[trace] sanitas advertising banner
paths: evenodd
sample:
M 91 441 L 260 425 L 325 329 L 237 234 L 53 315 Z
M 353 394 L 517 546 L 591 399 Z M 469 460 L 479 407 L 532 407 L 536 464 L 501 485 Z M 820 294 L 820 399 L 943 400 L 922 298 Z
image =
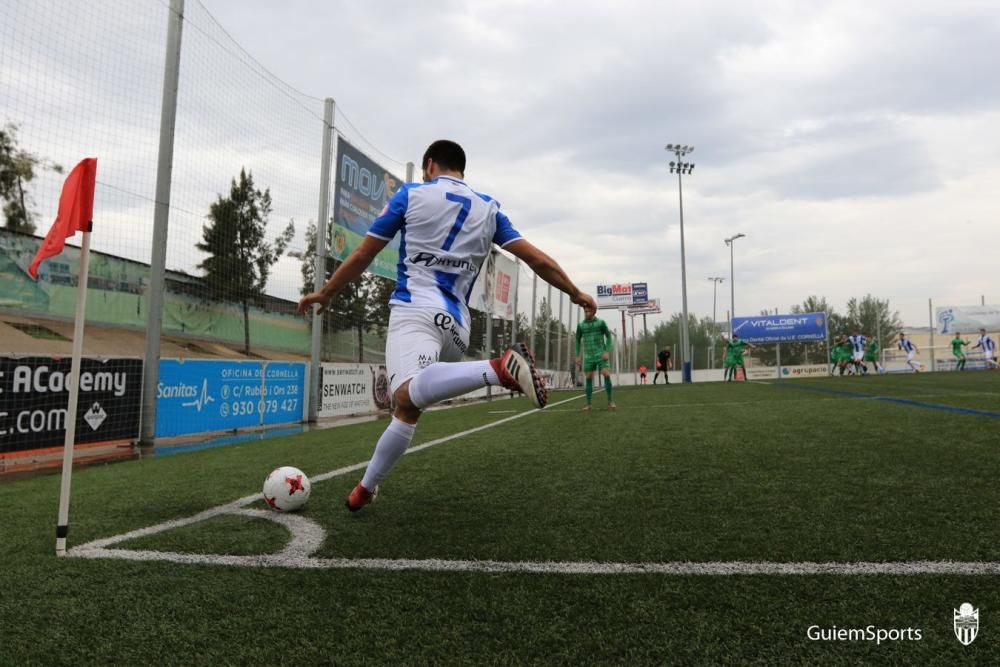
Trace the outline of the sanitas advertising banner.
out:
M 642 282 L 624 283 L 598 284 L 596 288 L 596 300 L 598 309 L 626 307 L 644 303 L 648 301 L 648 292 L 647 283 Z
M 305 413 L 305 386 L 306 364 L 297 362 L 225 361 L 207 360 L 180 360 L 162 359 L 160 365 L 157 393 L 156 437 L 161 437 L 283 423 L 304 421 Z
M 752 343 L 771 343 L 821 341 L 826 339 L 826 313 L 812 313 L 732 318 L 733 333 L 742 339 Z
M 361 243 L 371 224 L 380 214 L 403 181 L 387 171 L 341 137 L 338 141 L 333 216 L 334 226 L 333 237 L 330 247 L 330 255 L 339 260 L 343 260 Z M 375 259 L 369 267 L 368 271 L 387 278 L 396 279 L 400 236 L 398 234 Z
M 67 419 L 69 387 L 72 378 L 70 357 L 0 357 L 0 454 L 4 453 L 63 446 Z M 82 358 L 76 424 L 76 444 L 137 439 L 139 432 L 143 361 L 139 359 L 119 358 L 105 359 Z
M 1000 305 L 986 305 L 982 306 L 949 306 L 936 308 L 937 334 L 952 334 L 956 332 L 971 333 L 977 332 L 980 328 L 984 328 L 989 332 L 1000 331 Z

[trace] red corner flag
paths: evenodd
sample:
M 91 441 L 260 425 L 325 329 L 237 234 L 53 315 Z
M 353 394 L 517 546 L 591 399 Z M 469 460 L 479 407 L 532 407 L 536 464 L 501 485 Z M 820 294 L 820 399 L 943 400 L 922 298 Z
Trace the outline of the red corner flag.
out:
M 77 231 L 86 232 L 91 231 L 93 211 L 97 158 L 85 158 L 75 167 L 65 181 L 60 198 L 57 217 L 28 269 L 29 274 L 37 281 L 38 275 L 38 268 L 41 262 L 50 257 L 60 254 L 64 247 L 66 239 L 74 236 Z

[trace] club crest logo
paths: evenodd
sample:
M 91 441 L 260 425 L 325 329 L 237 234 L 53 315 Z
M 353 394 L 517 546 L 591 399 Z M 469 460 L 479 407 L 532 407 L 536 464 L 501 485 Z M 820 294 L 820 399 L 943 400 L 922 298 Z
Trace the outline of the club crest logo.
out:
M 957 638 L 963 645 L 968 646 L 975 640 L 978 634 L 979 620 L 979 609 L 974 609 L 972 604 L 968 603 L 962 603 L 958 609 L 954 609 L 954 631 Z

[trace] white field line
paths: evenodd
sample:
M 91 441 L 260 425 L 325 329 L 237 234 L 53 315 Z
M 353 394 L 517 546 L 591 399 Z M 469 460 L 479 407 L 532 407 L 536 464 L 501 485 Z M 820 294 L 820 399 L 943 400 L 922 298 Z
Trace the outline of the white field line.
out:
M 724 406 L 770 405 L 777 404 L 826 402 L 837 401 L 866 401 L 897 397 L 879 395 L 863 396 L 845 396 L 817 397 L 775 400 L 767 399 L 748 401 L 693 402 L 687 403 L 682 402 L 667 404 L 659 404 L 632 406 L 618 404 L 616 410 L 623 410 L 678 409 Z M 934 393 L 910 394 L 898 397 L 907 399 L 937 397 L 950 397 L 960 393 L 964 395 L 995 395 L 995 392 L 940 392 Z M 554 412 L 563 413 L 580 411 L 576 409 L 546 409 L 545 413 Z M 595 411 L 602 411 L 602 405 L 595 405 Z M 756 384 L 766 384 L 759 381 L 750 381 Z
M 141 550 L 127 550 L 96 548 L 77 549 L 71 555 L 82 558 L 111 558 L 127 560 L 262 568 L 378 570 L 387 571 L 463 572 L 530 574 L 589 575 L 611 575 L 648 574 L 682 576 L 801 576 L 824 575 L 850 576 L 977 575 L 1000 576 L 1000 562 L 914 561 L 886 562 L 779 562 L 757 561 L 635 563 L 619 562 L 552 562 L 422 559 L 356 559 L 334 558 L 327 559 L 285 554 L 244 556 L 209 555 Z
M 636 563 L 620 562 L 550 562 L 475 560 L 347 558 L 315 558 L 310 555 L 320 549 L 326 538 L 326 531 L 315 521 L 299 515 L 244 508 L 261 497 L 254 494 L 183 519 L 174 520 L 71 548 L 66 555 L 89 559 L 115 559 L 135 561 L 262 568 L 500 573 L 517 574 L 600 575 L 743 576 L 799 576 L 822 575 L 854 576 L 891 575 L 1000 575 L 1000 562 L 916 561 L 884 562 L 784 562 L 752 561 Z M 236 515 L 273 521 L 286 527 L 293 537 L 280 553 L 245 556 L 200 554 L 108 548 L 121 542 L 189 525 L 221 515 Z M 441 438 L 410 449 L 409 453 L 440 444 L 538 412 L 531 410 L 489 424 Z M 318 482 L 364 468 L 365 462 L 345 467 L 314 477 L 313 481 Z M 577 399 L 579 395 L 553 405 Z

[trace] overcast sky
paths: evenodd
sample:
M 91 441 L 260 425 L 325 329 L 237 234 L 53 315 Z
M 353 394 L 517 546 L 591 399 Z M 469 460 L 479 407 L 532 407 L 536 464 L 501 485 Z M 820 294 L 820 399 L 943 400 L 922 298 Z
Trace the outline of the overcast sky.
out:
M 681 308 L 681 268 L 677 177 L 668 172 L 667 143 L 693 144 L 694 171 L 683 183 L 689 310 L 703 317 L 712 314 L 712 276 L 722 276 L 717 317 L 723 319 L 729 304 L 729 253 L 722 239 L 743 232 L 735 251 L 737 315 L 787 309 L 810 295 L 826 296 L 837 309 L 867 293 L 889 299 L 908 325 L 927 325 L 927 298 L 942 306 L 1000 302 L 998 191 L 1000 179 L 1000 12 L 994 2 L 599 2 L 489 1 L 387 2 L 224 0 L 188 0 L 173 203 L 186 228 L 172 220 L 169 262 L 186 251 L 190 267 L 207 205 L 252 153 L 255 172 L 276 194 L 276 218 L 296 218 L 300 246 L 305 219 L 315 218 L 320 98 L 336 98 L 339 129 L 397 174 L 435 138 L 454 138 L 468 151 L 467 182 L 498 199 L 518 230 L 561 262 L 580 287 L 592 292 L 598 282 L 645 281 L 670 313 Z M 0 11 L 0 108 L 32 149 L 65 164 L 101 148 L 104 197 L 121 197 L 103 208 L 120 244 L 110 250 L 141 259 L 148 245 L 148 222 L 155 161 L 166 3 L 105 0 L 81 6 L 50 0 L 13 0 Z M 291 297 L 297 292 L 297 263 L 285 258 L 276 273 Z M 205 8 L 246 52 L 228 47 L 225 34 L 205 28 Z M 246 69 L 263 67 L 295 93 Z M 68 149 L 80 134 L 90 143 Z M 34 195 L 44 210 L 44 187 Z
M 747 234 L 735 247 L 737 314 L 787 308 L 811 294 L 825 295 L 841 310 L 849 297 L 871 293 L 891 300 L 907 324 L 927 324 L 927 298 L 941 304 L 1000 303 L 1000 188 L 1000 88 L 994 82 L 1000 67 L 1000 13 L 995 2 L 542 2 L 536 1 L 342 2 L 204 0 L 207 8 L 254 57 L 291 86 L 318 97 L 331 96 L 360 132 L 391 157 L 418 162 L 426 143 L 441 136 L 457 140 L 467 149 L 469 184 L 496 197 L 523 235 L 553 254 L 585 290 L 600 282 L 645 280 L 670 311 L 681 309 L 681 273 L 677 178 L 668 173 L 666 143 L 693 144 L 694 173 L 683 182 L 689 311 L 711 315 L 713 275 L 726 277 L 719 294 L 720 320 L 729 302 L 729 253 L 722 239 L 739 232 Z

